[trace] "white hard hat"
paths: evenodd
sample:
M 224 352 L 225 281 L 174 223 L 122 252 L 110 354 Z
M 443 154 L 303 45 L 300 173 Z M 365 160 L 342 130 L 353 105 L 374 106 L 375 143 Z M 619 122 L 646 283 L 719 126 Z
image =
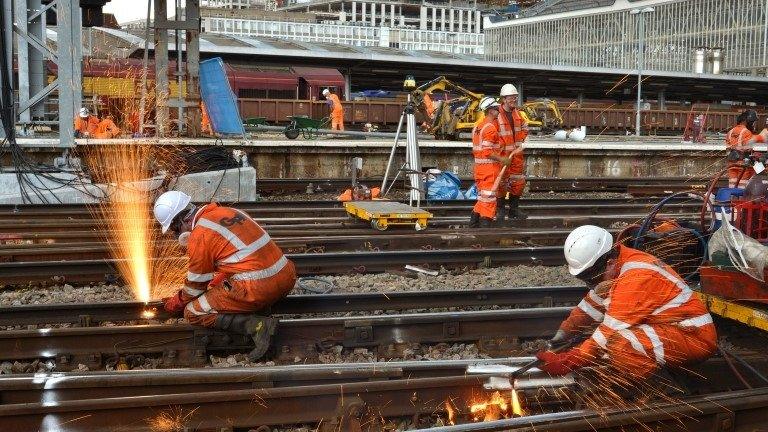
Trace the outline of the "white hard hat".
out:
M 573 230 L 566 239 L 564 245 L 564 254 L 569 267 L 569 273 L 575 276 L 578 275 L 595 264 L 598 259 L 610 251 L 613 246 L 613 239 L 611 234 L 603 228 L 592 225 L 583 225 Z
M 480 101 L 479 106 L 479 110 L 484 111 L 485 111 L 490 108 L 496 107 L 500 106 L 499 105 L 495 98 L 491 97 L 485 97 Z
M 568 135 L 568 133 L 564 130 L 557 130 L 554 135 L 554 139 L 562 141 L 564 141 L 567 139 Z
M 89 116 L 89 112 L 87 108 L 83 107 L 79 110 L 79 116 L 82 118 L 86 118 Z
M 191 196 L 179 191 L 168 191 L 159 196 L 155 202 L 153 212 L 156 219 L 160 224 L 162 228 L 162 233 L 166 233 L 175 217 L 187 207 L 191 200 Z
M 508 83 L 503 85 L 500 91 L 500 96 L 503 97 L 508 96 L 519 95 L 519 93 L 517 89 L 513 84 Z
M 326 96 L 331 93 L 329 89 L 324 89 L 322 92 L 323 95 Z

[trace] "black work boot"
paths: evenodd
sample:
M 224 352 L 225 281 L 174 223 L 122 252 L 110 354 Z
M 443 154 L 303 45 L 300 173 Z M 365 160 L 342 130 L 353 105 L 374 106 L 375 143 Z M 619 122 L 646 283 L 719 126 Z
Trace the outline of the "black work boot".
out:
M 506 215 L 506 200 L 505 196 L 500 196 L 502 197 L 497 197 L 496 202 L 496 220 L 499 225 L 503 225 Z
M 492 228 L 494 224 L 494 223 L 493 219 L 484 217 L 480 217 L 479 223 L 479 227 L 482 228 Z
M 527 219 L 528 215 L 519 209 L 520 196 L 512 196 L 509 201 L 510 205 L 508 214 L 510 219 Z
M 234 333 L 250 336 L 254 343 L 254 348 L 249 354 L 250 361 L 256 361 L 263 357 L 269 348 L 271 340 L 277 326 L 277 319 L 258 315 L 240 314 L 219 314 L 216 319 L 214 328 L 227 331 Z
M 471 214 L 470 219 L 468 226 L 470 228 L 475 228 L 479 227 L 480 216 L 479 213 L 473 211 Z

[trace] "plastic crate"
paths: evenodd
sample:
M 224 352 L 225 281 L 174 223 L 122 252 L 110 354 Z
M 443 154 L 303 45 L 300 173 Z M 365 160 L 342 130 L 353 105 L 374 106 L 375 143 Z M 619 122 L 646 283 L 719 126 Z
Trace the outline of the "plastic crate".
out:
M 733 213 L 735 218 L 734 225 L 746 235 L 757 240 L 762 243 L 768 242 L 768 203 L 760 201 L 744 200 L 732 200 Z

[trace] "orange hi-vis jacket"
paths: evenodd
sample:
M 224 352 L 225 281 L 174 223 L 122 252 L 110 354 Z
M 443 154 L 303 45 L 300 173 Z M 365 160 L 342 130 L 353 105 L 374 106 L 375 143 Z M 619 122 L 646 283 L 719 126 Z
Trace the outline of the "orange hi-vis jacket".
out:
M 509 113 L 502 104 L 498 117 L 499 133 L 499 137 L 502 148 L 502 156 L 510 157 L 511 161 L 509 167 L 505 173 L 504 178 L 509 180 L 501 183 L 499 190 L 500 197 L 508 192 L 513 196 L 521 196 L 525 187 L 525 180 L 521 178 L 524 174 L 525 168 L 525 159 L 522 152 L 511 154 L 522 145 L 528 136 L 528 128 L 527 124 L 520 115 L 518 110 L 514 109 Z M 510 176 L 516 177 L 510 180 Z
M 249 216 L 240 210 L 212 203 L 202 207 L 195 216 L 194 225 L 189 238 L 188 248 L 189 264 L 184 290 L 191 295 L 199 295 L 213 278 L 215 273 L 223 273 L 229 275 L 229 280 L 234 283 L 266 279 L 276 274 L 289 263 L 281 250 L 264 230 Z
M 74 124 L 74 129 L 84 135 L 85 134 L 94 135 L 97 131 L 98 127 L 100 123 L 99 119 L 95 116 L 91 116 L 89 115 L 87 119 L 82 119 L 79 115 L 75 117 Z
M 108 139 L 117 137 L 121 132 L 120 128 L 110 119 L 106 118 L 99 123 L 96 131 L 94 134 L 95 138 L 102 139 Z
M 327 99 L 331 101 L 331 116 L 343 116 L 343 106 L 338 96 L 334 94 L 328 94 Z
M 754 137 L 757 142 L 765 142 L 763 135 L 755 135 L 744 125 L 738 125 L 728 131 L 725 139 L 728 150 L 731 150 L 738 146 L 745 146 Z M 741 161 L 728 161 L 728 167 L 729 187 L 733 188 L 737 187 L 744 188 L 750 179 L 754 176 L 755 172 L 752 167 L 748 167 L 744 168 Z M 741 174 L 741 180 L 738 179 Z
M 601 351 L 607 352 L 610 361 L 637 376 L 646 376 L 663 365 L 678 366 L 688 362 L 704 360 L 713 354 L 716 349 L 717 336 L 712 319 L 704 304 L 673 269 L 652 255 L 621 245 L 616 265 L 620 272 L 607 289 L 591 290 L 560 326 L 566 333 L 588 326 L 598 325 L 590 337 L 577 348 L 579 356 L 583 359 L 596 359 Z
M 501 163 L 489 157 L 494 156 L 500 156 L 501 150 L 497 126 L 497 122 L 486 117 L 475 126 L 472 132 L 474 167 L 474 176 L 477 187 L 477 201 L 474 208 L 475 212 L 486 218 L 494 218 L 496 214 L 496 192 L 492 189 L 501 169 Z

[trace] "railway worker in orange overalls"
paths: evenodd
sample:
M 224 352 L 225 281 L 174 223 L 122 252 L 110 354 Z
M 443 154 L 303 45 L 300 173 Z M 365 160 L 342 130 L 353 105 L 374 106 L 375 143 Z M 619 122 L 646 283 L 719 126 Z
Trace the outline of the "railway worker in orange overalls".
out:
M 497 196 L 494 185 L 501 171 L 503 165 L 509 164 L 510 160 L 502 155 L 499 137 L 497 120 L 499 113 L 499 105 L 493 97 L 487 97 L 480 101 L 479 107 L 485 114 L 484 118 L 473 128 L 472 135 L 474 166 L 474 177 L 477 189 L 477 200 L 471 215 L 469 226 L 474 227 L 488 228 L 492 226 L 496 214 Z
M 331 111 L 331 129 L 343 131 L 344 129 L 344 110 L 341 102 L 338 96 L 333 93 L 328 89 L 324 89 L 322 93 L 326 99 L 328 104 Z
M 602 362 L 605 356 L 619 382 L 646 378 L 664 366 L 679 367 L 705 360 L 714 354 L 717 348 L 716 330 L 707 308 L 676 271 L 653 255 L 618 244 L 614 246 L 612 236 L 606 229 L 586 224 L 573 230 L 565 241 L 564 252 L 570 273 L 586 283 L 591 289 L 560 327 L 552 342 L 563 341 L 586 330 L 592 331 L 591 337 L 576 347 L 564 353 L 543 352 L 536 355 L 543 363 L 539 368 L 553 375 L 563 375 L 582 367 Z
M 764 129 L 760 134 L 757 134 L 756 123 L 758 119 L 756 111 L 752 110 L 746 110 L 737 117 L 737 125 L 729 131 L 726 136 L 726 143 L 728 150 L 727 160 L 729 184 L 729 188 L 744 188 L 755 172 L 752 167 L 748 167 L 744 168 L 744 158 L 748 156 L 752 151 L 752 144 L 757 143 L 765 143 L 768 139 L 768 130 Z
M 108 139 L 117 138 L 121 133 L 120 129 L 114 122 L 111 115 L 107 115 L 106 118 L 100 121 L 95 132 L 93 136 L 98 139 Z
M 243 211 L 211 203 L 198 208 L 190 202 L 191 197 L 179 191 L 169 191 L 159 196 L 154 205 L 154 216 L 161 226 L 163 234 L 170 231 L 178 237 L 179 243 L 186 247 L 189 259 L 187 276 L 183 288 L 175 295 L 164 300 L 166 310 L 172 313 L 184 313 L 185 318 L 191 323 L 250 336 L 254 340 L 255 347 L 249 356 L 254 361 L 266 354 L 278 320 L 262 314 L 276 302 L 286 296 L 295 285 L 296 275 L 294 264 L 286 258 L 281 250 L 261 227 Z
M 100 121 L 96 116 L 90 115 L 89 110 L 83 106 L 74 121 L 74 130 L 75 138 L 85 138 L 92 137 L 97 131 Z
M 519 203 L 525 187 L 525 158 L 522 151 L 522 147 L 528 135 L 528 126 L 521 116 L 517 106 L 519 95 L 517 88 L 511 84 L 505 84 L 500 90 L 501 106 L 498 120 L 500 141 L 502 146 L 502 155 L 511 160 L 499 190 L 497 208 L 497 222 L 502 223 L 506 215 L 511 219 L 524 219 L 528 216 L 519 209 Z M 505 216 L 506 195 L 509 194 L 509 210 Z

